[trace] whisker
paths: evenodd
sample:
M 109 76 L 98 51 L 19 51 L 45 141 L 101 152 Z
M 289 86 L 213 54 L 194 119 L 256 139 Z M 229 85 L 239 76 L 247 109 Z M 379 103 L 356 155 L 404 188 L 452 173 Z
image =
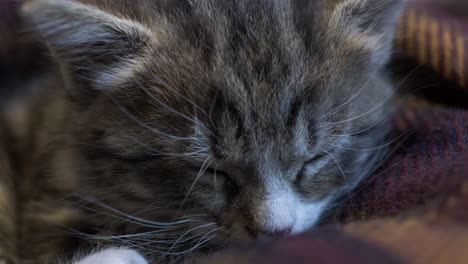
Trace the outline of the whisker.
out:
M 141 244 L 142 245 L 149 245 L 158 243 L 163 244 L 171 244 L 171 245 L 177 242 L 178 242 L 175 238 L 175 240 L 154 240 L 146 239 L 141 239 L 141 240 L 146 242 Z M 189 241 L 201 236 L 203 234 L 196 234 L 192 236 L 179 241 L 180 242 L 181 243 Z M 167 249 L 170 249 L 172 247 L 167 247 Z
M 70 230 L 74 236 L 75 235 L 82 237 L 85 237 L 97 240 L 110 240 L 132 238 L 138 237 L 151 236 L 168 231 L 169 229 L 160 230 L 134 234 L 120 235 L 112 235 L 108 236 L 91 234 L 86 233 L 71 229 Z
M 156 74 L 153 71 L 152 74 L 153 78 L 170 90 L 175 94 L 189 103 L 197 109 L 201 111 L 204 115 L 208 116 L 204 109 L 203 109 L 188 98 L 179 92 L 173 87 L 163 80 Z
M 218 236 L 216 234 L 214 235 L 210 237 L 209 237 L 203 241 L 198 242 L 197 244 L 190 249 L 189 248 L 189 252 L 190 252 L 196 249 L 201 247 L 203 245 L 207 243 L 214 238 Z
M 201 225 L 193 228 L 189 230 L 182 235 L 177 240 L 173 245 L 173 247 L 179 243 L 181 239 L 185 237 L 185 236 L 191 232 L 195 231 L 195 230 L 209 226 L 216 225 L 215 223 L 210 223 L 202 225 Z M 169 252 L 173 249 L 171 248 L 168 252 Z
M 137 138 L 126 133 L 121 132 L 120 134 L 125 137 L 150 151 L 148 154 L 155 156 L 159 156 L 176 157 L 189 157 L 203 152 L 204 150 L 203 149 L 188 153 L 173 153 L 163 152 L 155 149 L 142 142 L 138 139 Z
M 381 67 L 378 67 L 371 75 L 364 85 L 350 98 L 345 102 L 341 105 L 337 107 L 328 114 L 331 115 L 335 113 L 340 109 L 345 106 L 357 97 L 368 85 L 377 72 L 380 71 Z
M 212 233 L 216 232 L 222 229 L 223 229 L 223 227 L 219 227 L 217 228 L 216 228 L 204 234 L 204 236 L 200 238 L 194 248 L 198 247 L 196 246 L 199 245 L 201 241 L 207 237 Z
M 164 107 L 171 112 L 180 116 L 206 129 L 206 130 L 209 134 L 213 135 L 213 134 L 203 123 L 198 120 L 195 120 L 195 119 L 184 114 L 171 107 L 163 102 L 153 94 L 149 92 L 147 88 L 146 88 L 137 80 L 134 81 L 138 84 L 138 85 L 144 92 L 147 95 L 152 99 L 158 103 L 160 105 Z
M 334 124 L 345 123 L 358 119 L 367 115 L 375 111 L 381 107 L 389 100 L 394 97 L 394 95 L 403 85 L 410 77 L 412 75 L 423 65 L 419 65 L 414 69 L 404 78 L 402 80 L 398 85 L 392 95 L 387 97 L 368 111 L 366 112 L 351 118 L 344 120 L 332 122 L 324 122 L 321 124 Z
M 340 149 L 356 151 L 362 151 L 366 152 L 367 151 L 373 151 L 385 148 L 397 141 L 409 133 L 409 130 L 407 130 L 400 135 L 394 139 L 378 147 L 366 149 L 361 149 L 349 148 L 335 145 L 328 143 L 326 143 L 326 144 Z
M 130 119 L 139 125 L 158 135 L 162 136 L 176 140 L 193 140 L 193 138 L 189 137 L 181 137 L 168 134 L 150 126 L 143 122 L 138 119 L 133 115 L 126 109 L 119 104 L 116 100 L 111 97 L 110 96 L 111 99 L 119 109 L 122 113 L 123 113 Z
M 183 255 L 191 252 L 197 248 L 200 248 L 200 246 L 207 243 L 217 235 L 213 235 L 213 236 L 207 239 L 201 243 L 197 244 L 196 246 L 191 248 L 184 251 L 178 252 L 165 252 L 154 250 L 149 249 L 144 247 L 141 247 L 137 245 L 133 245 L 140 248 L 143 250 L 150 252 L 166 255 L 175 256 Z
M 152 221 L 129 215 L 121 211 L 107 205 L 101 202 L 96 199 L 89 197 L 80 196 L 80 198 L 88 202 L 90 202 L 94 204 L 117 214 L 125 217 L 140 223 L 148 224 L 150 228 L 151 227 L 169 227 L 171 226 L 193 222 L 193 220 L 189 219 L 172 222 L 162 222 Z M 86 207 L 98 213 L 103 213 L 105 212 L 100 212 L 88 207 Z M 83 206 L 85 205 L 81 205 L 79 206 Z
M 348 180 L 344 171 L 342 167 L 339 163 L 334 156 L 327 151 L 322 148 L 321 147 L 321 151 L 322 151 L 326 154 L 332 159 L 339 169 L 342 175 L 342 176 L 345 181 L 349 181 Z
M 201 241 L 204 239 L 210 234 L 219 230 L 223 228 L 221 227 L 213 229 L 205 234 L 197 234 L 193 236 L 177 242 L 180 245 L 170 247 L 160 246 L 152 246 L 152 245 L 148 247 L 151 242 L 145 243 L 140 243 L 137 245 L 143 246 L 147 246 L 146 249 L 147 248 L 165 249 L 169 249 L 169 251 L 165 254 L 171 254 L 170 250 L 174 248 L 179 248 L 185 246 L 179 243 L 181 243 L 189 241 L 201 236 L 202 236 L 198 241 L 196 245 L 187 250 L 183 252 L 186 253 L 192 251 L 212 238 L 206 239 L 205 241 Z M 175 252 L 172 254 L 181 254 L 181 252 Z M 166 243 L 167 245 L 167 240 Z
M 218 184 L 217 183 L 217 168 L 219 164 L 220 163 L 216 163 L 214 167 L 213 179 L 215 188 L 217 188 Z M 218 191 L 220 190 L 215 190 Z
M 346 137 L 358 135 L 366 132 L 371 130 L 381 124 L 391 119 L 391 115 L 387 116 L 381 120 L 370 126 L 366 128 L 356 132 L 354 132 L 347 134 L 327 134 L 328 136 L 335 137 Z
M 166 253 L 166 255 L 180 255 L 189 253 L 198 248 L 201 248 L 201 246 L 207 243 L 211 240 L 217 236 L 216 234 L 208 238 L 203 241 L 198 243 L 194 246 L 182 252 L 175 253 L 171 253 L 171 252 Z
M 116 219 L 122 220 L 127 222 L 136 224 L 142 226 L 155 228 L 159 228 L 162 226 L 157 226 L 143 223 L 124 218 L 117 215 L 110 214 L 105 212 L 99 211 L 84 205 L 76 203 L 72 203 L 75 205 L 79 207 L 87 210 L 93 212 L 103 215 L 115 218 Z
M 208 157 L 204 162 L 201 167 L 194 181 L 189 189 L 182 202 L 181 207 L 184 205 L 189 196 L 192 192 L 196 184 L 200 178 L 206 171 L 210 165 L 211 164 L 210 157 Z
M 142 250 L 142 251 L 146 251 L 159 254 L 167 254 L 167 252 L 158 250 L 150 249 L 147 248 L 147 247 L 139 245 L 139 244 L 128 240 L 122 239 L 116 239 L 116 240 L 121 242 L 121 243 L 126 245 L 127 246 L 131 248 L 134 248 Z
M 213 127 L 217 127 L 216 126 L 212 118 L 212 113 L 213 115 L 214 108 L 218 100 L 218 98 L 220 91 L 218 90 L 216 90 L 216 93 L 213 99 L 213 101 L 210 107 L 209 114 L 208 116 L 211 124 Z
M 354 132 L 347 134 L 341 134 L 343 135 L 335 134 L 328 134 L 329 136 L 336 137 L 341 137 L 354 136 L 365 132 L 372 129 L 373 128 L 384 122 L 388 121 L 387 120 L 392 118 L 392 115 L 386 115 L 386 117 L 367 128 L 360 131 Z M 398 95 L 400 96 L 398 98 L 407 100 L 406 99 L 406 97 L 410 97 L 412 94 L 416 93 L 421 90 L 438 85 L 434 83 L 435 84 L 430 84 L 423 86 L 420 87 L 416 89 L 413 89 L 410 93 L 402 95 Z M 317 135 L 319 133 L 315 133 L 313 136 Z M 328 124 L 332 124 L 334 123 L 330 123 Z M 321 123 L 324 124 L 325 122 Z
M 382 160 L 376 165 L 374 170 L 370 171 L 368 175 L 370 175 L 377 171 L 380 168 L 395 154 L 395 152 L 401 148 L 403 144 L 411 134 L 412 133 L 408 133 L 405 138 L 404 138 L 389 151 L 388 152 Z M 379 176 L 391 169 L 390 167 L 389 169 L 383 170 L 380 172 L 364 179 L 368 180 L 367 181 L 371 180 L 371 179 Z M 351 197 L 357 193 L 363 185 L 359 185 L 355 190 L 349 197 Z

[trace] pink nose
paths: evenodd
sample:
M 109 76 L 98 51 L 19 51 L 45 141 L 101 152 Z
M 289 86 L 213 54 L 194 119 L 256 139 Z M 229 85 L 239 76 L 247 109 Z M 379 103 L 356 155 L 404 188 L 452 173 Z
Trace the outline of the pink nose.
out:
M 248 230 L 256 240 L 261 241 L 270 241 L 275 240 L 286 237 L 287 236 L 291 234 L 292 230 L 292 226 L 290 227 L 279 230 L 271 231 L 267 231 L 253 230 L 249 228 L 247 228 Z

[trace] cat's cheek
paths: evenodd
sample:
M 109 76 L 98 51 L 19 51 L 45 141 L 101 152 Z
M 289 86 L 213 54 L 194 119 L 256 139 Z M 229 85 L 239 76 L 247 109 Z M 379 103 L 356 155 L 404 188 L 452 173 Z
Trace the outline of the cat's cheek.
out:
M 86 257 L 78 261 L 70 264 L 148 264 L 148 262 L 137 252 L 133 250 L 122 248 L 110 248 L 112 249 L 107 249 L 93 254 Z
M 330 202 L 330 199 L 323 199 L 325 200 L 310 203 L 301 201 L 297 208 L 296 215 L 296 221 L 294 225 L 292 230 L 292 234 L 297 234 L 306 231 L 311 228 L 315 226 L 319 221 Z

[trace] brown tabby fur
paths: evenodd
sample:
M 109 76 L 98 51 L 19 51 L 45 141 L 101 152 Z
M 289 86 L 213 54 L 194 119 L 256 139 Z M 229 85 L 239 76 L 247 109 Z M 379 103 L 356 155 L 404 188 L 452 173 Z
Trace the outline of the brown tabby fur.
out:
M 187 214 L 209 213 L 217 218 L 199 219 L 182 230 L 210 221 L 227 226 L 221 237 L 213 240 L 213 249 L 245 237 L 244 224 L 255 230 L 263 227 L 256 210 L 263 201 L 262 195 L 269 193 L 254 162 L 261 161 L 263 168 L 276 168 L 296 176 L 311 155 L 305 146 L 342 144 L 335 138 L 326 138 L 328 134 L 347 134 L 369 128 L 387 117 L 391 106 L 385 103 L 375 111 L 368 113 L 378 102 L 386 102 L 391 96 L 390 84 L 380 69 L 388 60 L 396 11 L 397 1 L 387 0 L 248 1 L 240 0 L 230 2 L 122 0 L 60 1 L 30 0 L 22 10 L 30 26 L 48 47 L 51 55 L 50 71 L 36 81 L 39 88 L 30 96 L 11 103 L 2 117 L 0 159 L 0 220 L 1 228 L 0 254 L 14 263 L 54 263 L 60 254 L 74 248 L 71 231 L 63 228 L 99 227 L 118 234 L 141 232 L 148 230 L 108 216 L 89 213 L 64 198 L 76 192 L 92 196 L 128 214 L 156 221 L 174 221 Z M 382 151 L 356 157 L 356 152 L 339 148 L 330 150 L 343 165 L 350 178 L 343 178 L 332 160 L 316 176 L 319 181 L 302 183 L 298 188 L 310 202 L 349 192 L 375 164 Z M 214 193 L 205 185 L 194 188 L 181 215 L 179 207 L 197 175 L 185 175 L 194 167 L 201 168 L 208 159 L 218 160 L 220 168 L 234 175 L 250 175 L 253 180 L 247 184 L 245 178 L 236 178 L 244 194 L 226 198 L 222 192 Z M 388 129 L 384 124 L 364 138 L 353 138 L 348 148 L 374 148 L 382 143 Z M 149 147 L 167 153 L 196 153 L 185 157 L 167 155 L 155 161 L 146 160 Z M 367 117 L 339 125 L 320 126 L 326 123 L 340 122 L 363 114 Z M 370 88 L 357 95 L 355 104 L 345 103 L 364 85 Z M 314 135 L 304 142 L 294 141 L 305 131 Z M 274 153 L 275 163 L 261 158 L 268 151 Z M 150 259 L 160 260 L 160 256 L 148 254 Z M 147 211 L 150 204 L 159 210 Z M 176 138 L 191 138 L 190 143 Z M 197 233 L 210 232 L 206 227 Z

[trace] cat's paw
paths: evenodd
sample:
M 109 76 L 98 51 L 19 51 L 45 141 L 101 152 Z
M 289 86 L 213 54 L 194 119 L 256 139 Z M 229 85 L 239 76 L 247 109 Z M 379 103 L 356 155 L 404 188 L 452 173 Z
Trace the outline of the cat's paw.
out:
M 112 249 L 107 249 L 93 254 L 86 257 L 78 261 L 72 264 L 149 264 L 140 254 L 133 250 L 122 248 L 110 248 Z

